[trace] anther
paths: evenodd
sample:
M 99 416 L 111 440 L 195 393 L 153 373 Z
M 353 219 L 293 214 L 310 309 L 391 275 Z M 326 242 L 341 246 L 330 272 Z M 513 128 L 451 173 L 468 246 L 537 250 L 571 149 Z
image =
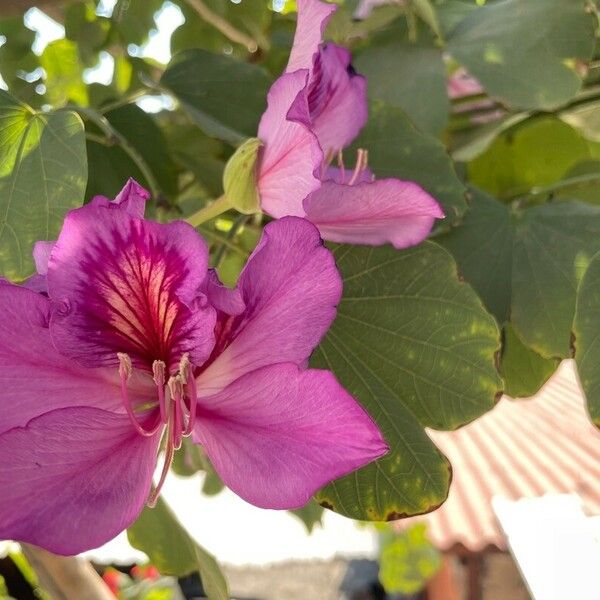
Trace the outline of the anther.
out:
M 170 423 L 171 427 L 172 439 L 175 449 L 179 449 L 181 446 L 184 426 L 183 421 L 183 412 L 182 408 L 184 391 L 183 390 L 183 383 L 180 375 L 170 377 L 168 384 L 171 400 L 171 405 L 173 410 Z
M 193 430 L 195 424 L 197 405 L 197 390 L 195 378 L 194 378 L 192 366 L 189 360 L 189 356 L 186 352 L 183 356 L 180 362 L 180 373 L 179 375 L 183 384 L 185 385 L 189 402 L 189 411 L 187 423 L 183 432 L 183 436 L 189 436 Z
M 161 420 L 165 425 L 168 421 L 168 414 L 165 396 L 165 378 L 166 366 L 164 362 L 159 360 L 155 360 L 152 366 L 154 383 L 157 387 L 158 396 Z

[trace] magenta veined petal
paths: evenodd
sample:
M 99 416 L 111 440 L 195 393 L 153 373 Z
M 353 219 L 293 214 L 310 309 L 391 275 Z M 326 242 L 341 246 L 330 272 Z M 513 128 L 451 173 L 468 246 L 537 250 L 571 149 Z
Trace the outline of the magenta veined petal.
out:
M 132 216 L 143 219 L 145 211 L 145 203 L 150 197 L 149 192 L 139 184 L 131 177 L 113 201 L 103 196 L 97 196 L 93 198 L 90 204 L 93 206 L 102 206 L 100 207 L 124 210 Z
M 436 219 L 444 218 L 444 214 L 439 205 L 431 196 L 415 183 L 392 179 L 384 179 L 347 185 L 328 181 L 323 183 L 320 189 L 309 196 L 304 203 L 307 216 L 318 228 L 324 238 L 335 242 L 355 244 L 378 245 L 391 242 L 396 248 L 404 248 L 418 244 L 428 236 Z
M 263 366 L 284 362 L 292 362 L 298 365 L 305 365 L 307 360 L 333 321 L 342 290 L 342 282 L 331 252 L 323 246 L 317 229 L 308 220 L 292 217 L 287 217 L 268 224 L 259 243 L 240 276 L 238 286 L 246 306 L 245 312 L 225 324 L 225 335 L 217 342 L 218 354 L 210 366 L 198 376 L 198 388 L 201 395 L 211 394 L 248 372 Z
M 76 407 L 50 411 L 32 420 L 24 426 L 9 430 L 0 435 L 0 486 L 0 538 L 30 542 L 56 553 L 70 555 L 102 545 L 131 524 L 139 514 L 149 494 L 160 434 L 144 438 L 135 432 L 127 416 L 89 407 Z
M 313 59 L 322 41 L 324 31 L 330 18 L 337 8 L 335 5 L 315 0 L 297 0 L 298 13 L 296 30 L 286 71 L 291 72 L 301 69 L 311 69 L 313 65 Z
M 106 411 L 124 412 L 120 398 L 117 370 L 111 369 L 88 369 L 80 366 L 58 352 L 52 341 L 48 325 L 50 317 L 50 301 L 45 297 L 21 286 L 5 283 L 0 288 L 0 385 L 5 392 L 6 402 L 10 402 L 10 406 L 4 406 L 0 412 L 0 433 L 19 426 L 24 426 L 32 419 L 52 410 L 74 406 L 101 408 Z M 154 388 L 149 381 L 137 378 L 131 381 L 130 393 L 133 403 L 144 403 L 154 398 Z
M 388 448 L 378 428 L 364 410 L 340 385 L 331 372 L 315 370 L 300 370 L 296 365 L 287 363 L 269 366 L 248 373 L 214 396 L 205 398 L 199 411 L 194 439 L 203 445 L 218 474 L 233 491 L 247 501 L 262 508 L 291 509 L 303 506 L 317 490 L 331 481 L 363 466 L 385 454 Z
M 203 307 L 194 301 L 207 273 L 208 251 L 205 243 L 192 227 L 183 222 L 160 224 L 138 218 L 118 206 L 110 207 L 87 205 L 68 214 L 59 237 L 51 254 L 48 267 L 48 293 L 57 306 L 52 315 L 51 330 L 55 344 L 62 353 L 75 359 L 84 366 L 118 366 L 117 353 L 127 353 L 136 367 L 150 371 L 154 360 L 164 361 L 170 373 L 177 368 L 177 361 L 187 352 L 194 365 L 201 365 L 211 353 L 214 343 L 215 312 L 208 304 Z

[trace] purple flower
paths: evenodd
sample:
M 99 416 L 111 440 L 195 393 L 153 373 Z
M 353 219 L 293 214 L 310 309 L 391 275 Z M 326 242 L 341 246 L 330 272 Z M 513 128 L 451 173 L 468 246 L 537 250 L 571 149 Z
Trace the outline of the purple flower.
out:
M 146 191 L 131 180 L 114 202 L 102 197 L 68 214 L 56 243 L 41 242 L 34 248 L 38 274 L 23 287 L 4 281 L 0 284 L 0 380 L 6 397 L 0 419 L 0 538 L 27 541 L 59 553 L 71 554 L 103 544 L 133 522 L 150 496 L 151 505 L 169 469 L 171 458 L 185 436 L 202 445 L 224 482 L 241 497 L 258 506 L 283 509 L 302 506 L 319 487 L 384 455 L 388 448 L 374 422 L 328 371 L 307 369 L 308 358 L 332 322 L 341 293 L 341 281 L 330 252 L 323 247 L 317 231 L 306 219 L 288 218 L 268 224 L 234 291 L 221 285 L 215 273 L 207 268 L 208 253 L 203 239 L 185 222 L 160 224 L 143 219 Z M 150 490 L 161 435 L 165 438 L 166 460 L 156 492 Z
M 324 238 L 337 242 L 377 245 L 389 242 L 399 249 L 421 242 L 429 233 L 436 218 L 443 218 L 443 213 L 437 202 L 417 184 L 391 178 L 375 181 L 367 166 L 367 151 L 359 151 L 355 169 L 344 168 L 341 152 L 357 135 L 367 119 L 366 80 L 352 69 L 349 50 L 331 43 L 322 44 L 323 31 L 336 6 L 315 0 L 298 0 L 298 24 L 286 72 L 273 84 L 268 95 L 268 107 L 260 122 L 258 136 L 264 145 L 258 171 L 258 186 L 262 210 L 277 218 L 289 215 L 306 217 L 316 225 Z M 338 168 L 329 167 L 331 160 L 338 156 Z

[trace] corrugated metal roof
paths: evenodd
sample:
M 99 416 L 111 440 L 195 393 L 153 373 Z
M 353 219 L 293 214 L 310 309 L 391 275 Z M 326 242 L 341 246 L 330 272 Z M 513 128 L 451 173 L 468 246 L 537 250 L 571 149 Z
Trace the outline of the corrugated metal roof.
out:
M 441 550 L 447 550 L 460 543 L 471 551 L 478 551 L 490 545 L 505 550 L 506 542 L 492 509 L 491 500 L 496 495 L 512 500 L 524 497 L 538 497 L 550 493 L 578 493 L 588 514 L 600 514 L 600 431 L 590 423 L 572 362 L 565 360 L 553 377 L 534 398 L 516 401 L 505 397 L 488 413 L 457 431 L 443 432 L 428 430 L 430 437 L 451 462 L 454 476 L 448 499 L 440 508 L 430 514 L 399 522 L 398 528 L 416 520 L 427 520 L 430 540 Z

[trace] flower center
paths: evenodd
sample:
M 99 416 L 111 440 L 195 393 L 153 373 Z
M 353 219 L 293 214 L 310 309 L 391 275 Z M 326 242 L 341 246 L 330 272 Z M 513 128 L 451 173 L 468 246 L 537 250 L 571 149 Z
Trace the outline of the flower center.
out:
M 155 360 L 152 366 L 153 377 L 157 390 L 158 406 L 159 410 L 155 417 L 154 423 L 149 427 L 138 419 L 128 393 L 127 384 L 133 373 L 132 361 L 127 354 L 118 353 L 122 400 L 126 410 L 136 431 L 141 435 L 147 437 L 154 435 L 161 427 L 165 427 L 165 459 L 159 482 L 148 498 L 147 505 L 151 507 L 155 505 L 173 460 L 175 451 L 181 447 L 183 437 L 190 436 L 194 428 L 197 404 L 197 389 L 192 367 L 187 353 L 180 359 L 178 372 L 166 379 L 166 365 L 162 360 Z M 151 419 L 150 415 L 147 420 Z
M 326 179 L 327 170 L 334 158 L 337 158 L 337 163 L 339 172 L 334 179 L 337 184 L 353 185 L 358 182 L 360 182 L 363 175 L 368 169 L 368 150 L 360 148 L 357 151 L 356 164 L 352 171 L 346 170 L 343 158 L 343 153 L 341 150 L 336 153 L 330 152 L 324 161 L 322 166 L 321 179 Z

